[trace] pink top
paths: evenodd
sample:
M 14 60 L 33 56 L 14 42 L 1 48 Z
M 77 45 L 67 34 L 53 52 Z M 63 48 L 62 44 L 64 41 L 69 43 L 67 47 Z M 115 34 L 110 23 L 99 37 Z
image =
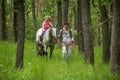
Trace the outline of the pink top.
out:
M 49 27 L 50 28 L 51 23 L 49 23 L 51 22 L 47 20 L 43 22 L 43 27 L 46 31 Z

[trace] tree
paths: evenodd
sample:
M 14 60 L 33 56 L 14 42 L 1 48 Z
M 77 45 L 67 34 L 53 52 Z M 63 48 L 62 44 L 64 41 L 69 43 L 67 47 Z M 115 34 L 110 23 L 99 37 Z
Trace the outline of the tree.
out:
M 0 37 L 1 39 L 1 32 L 2 26 L 1 28 L 2 24 L 2 14 L 0 13 Z M 1 7 L 2 8 L 1 4 L 2 6 L 1 2 L 2 4 L 1 0 L 0 1 L 0 11 L 1 12 L 2 12 L 1 9 L 2 11 Z
M 14 14 L 13 23 L 14 35 L 15 42 L 17 42 L 17 2 L 18 1 L 14 0 L 14 5 L 13 3 L 14 9 Z
M 32 13 L 34 25 L 34 38 L 33 38 L 34 40 L 36 35 L 37 29 L 37 22 L 35 12 L 35 0 L 32 0 Z
M 82 22 L 82 18 L 81 5 L 81 0 L 77 0 L 77 12 L 78 16 L 77 14 L 77 19 L 78 23 L 77 21 L 77 26 L 78 40 L 78 48 L 79 52 L 84 52 L 84 46 L 83 33 Z
M 6 16 L 5 9 L 6 5 L 5 7 L 6 1 L 7 0 L 2 0 L 2 11 L 1 16 L 2 16 L 1 29 L 1 40 L 6 40 L 6 31 L 5 33 L 6 29 Z
M 76 30 L 77 28 L 77 11 L 76 6 L 76 2 L 74 0 L 73 10 L 74 20 L 74 24 L 73 29 Z M 72 2 L 72 4 L 73 4 L 73 3 Z M 73 18 L 72 17 L 72 19 L 73 19 Z
M 93 44 L 92 40 L 93 42 L 92 37 L 92 27 L 91 23 L 90 10 L 90 0 L 81 0 L 82 8 L 82 26 L 85 26 L 83 27 L 84 37 L 84 56 L 85 62 L 87 62 L 93 65 L 94 63 L 94 55 L 93 48 Z
M 64 23 L 68 22 L 68 12 L 69 4 L 69 0 L 63 0 L 63 21 Z
M 23 66 L 23 59 L 24 51 L 24 47 L 25 33 L 25 11 L 24 0 L 17 0 L 17 5 L 18 3 L 17 7 L 18 11 L 17 9 L 18 13 L 17 11 L 17 16 L 18 30 L 18 34 L 17 47 L 16 61 L 16 68 L 22 68 Z
M 102 24 L 103 38 L 103 62 L 105 63 L 109 62 L 110 58 L 110 50 L 109 37 L 109 31 L 108 18 L 108 13 L 106 7 L 106 6 L 101 4 L 101 0 L 99 0 L 99 6 L 101 17 Z
M 74 28 L 76 24 L 75 23 L 77 14 L 75 13 L 76 9 L 76 3 L 78 3 L 74 0 L 73 2 L 73 0 L 69 0 L 69 6 L 70 4 L 68 11 L 68 20 L 70 27 L 74 29 Z
M 113 22 L 114 20 L 114 25 L 112 31 L 112 48 L 111 61 L 111 72 L 116 74 L 120 74 L 120 0 L 113 0 L 113 15 L 114 19 Z
M 113 4 L 114 3 L 110 4 L 109 9 L 110 20 L 109 21 L 109 44 L 111 47 L 111 35 L 113 23 L 113 17 L 112 19 L 113 15 Z
M 57 20 L 58 32 L 61 27 L 62 29 L 62 6 L 61 8 L 62 4 L 61 6 L 61 0 L 57 0 Z

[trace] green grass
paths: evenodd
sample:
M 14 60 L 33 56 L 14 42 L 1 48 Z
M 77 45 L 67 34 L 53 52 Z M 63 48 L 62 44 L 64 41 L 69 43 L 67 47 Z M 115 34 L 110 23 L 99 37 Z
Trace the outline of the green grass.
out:
M 77 53 L 77 47 L 75 47 L 70 60 L 71 61 L 67 62 L 63 61 L 61 55 L 62 57 L 61 50 L 57 45 L 55 48 L 52 59 L 48 58 L 47 61 L 45 57 L 44 58 L 36 55 L 35 43 L 27 42 L 25 44 L 24 63 L 24 67 L 22 70 L 16 69 L 15 68 L 16 50 L 16 43 L 10 42 L 4 42 L 0 41 L 0 80 L 120 80 L 120 77 L 116 75 L 114 75 L 110 73 L 110 64 L 103 64 L 102 61 L 102 47 L 96 47 L 94 48 L 95 56 L 95 65 L 94 67 L 89 64 L 85 64 L 84 61 L 83 56 Z

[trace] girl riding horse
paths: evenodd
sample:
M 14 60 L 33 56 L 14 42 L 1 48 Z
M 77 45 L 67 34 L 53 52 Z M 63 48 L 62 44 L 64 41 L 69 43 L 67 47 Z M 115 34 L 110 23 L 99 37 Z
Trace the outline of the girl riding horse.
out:
M 42 33 L 42 28 L 41 28 L 37 31 L 36 36 L 36 41 L 37 45 L 36 46 L 38 53 L 38 55 L 44 56 L 45 54 L 47 57 L 48 54 L 47 49 L 49 46 L 50 50 L 50 57 L 52 57 L 52 53 L 54 49 L 55 40 L 56 36 L 56 28 L 51 28 L 47 29 L 45 33 L 44 34 L 42 43 L 40 40 L 40 37 Z
M 50 23 L 51 17 L 49 16 L 45 16 L 45 20 L 44 20 L 42 25 L 43 31 L 40 37 L 40 41 L 42 42 L 43 38 L 43 36 L 46 30 L 48 29 L 52 26 L 51 21 Z

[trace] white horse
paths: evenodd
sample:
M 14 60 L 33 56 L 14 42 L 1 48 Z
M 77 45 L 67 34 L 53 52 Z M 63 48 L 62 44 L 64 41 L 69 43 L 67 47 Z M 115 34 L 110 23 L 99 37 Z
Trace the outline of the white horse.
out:
M 43 32 L 43 28 L 41 28 L 37 31 L 36 36 L 36 41 L 37 45 L 36 46 L 38 54 L 37 52 L 37 54 L 42 56 L 46 55 L 47 56 L 48 55 L 47 48 L 50 47 L 50 57 L 52 57 L 52 53 L 54 49 L 54 47 L 56 36 L 56 28 L 52 28 L 54 27 L 50 28 L 47 30 L 45 32 L 43 36 L 43 40 L 41 42 L 40 40 L 40 36 L 41 36 Z

